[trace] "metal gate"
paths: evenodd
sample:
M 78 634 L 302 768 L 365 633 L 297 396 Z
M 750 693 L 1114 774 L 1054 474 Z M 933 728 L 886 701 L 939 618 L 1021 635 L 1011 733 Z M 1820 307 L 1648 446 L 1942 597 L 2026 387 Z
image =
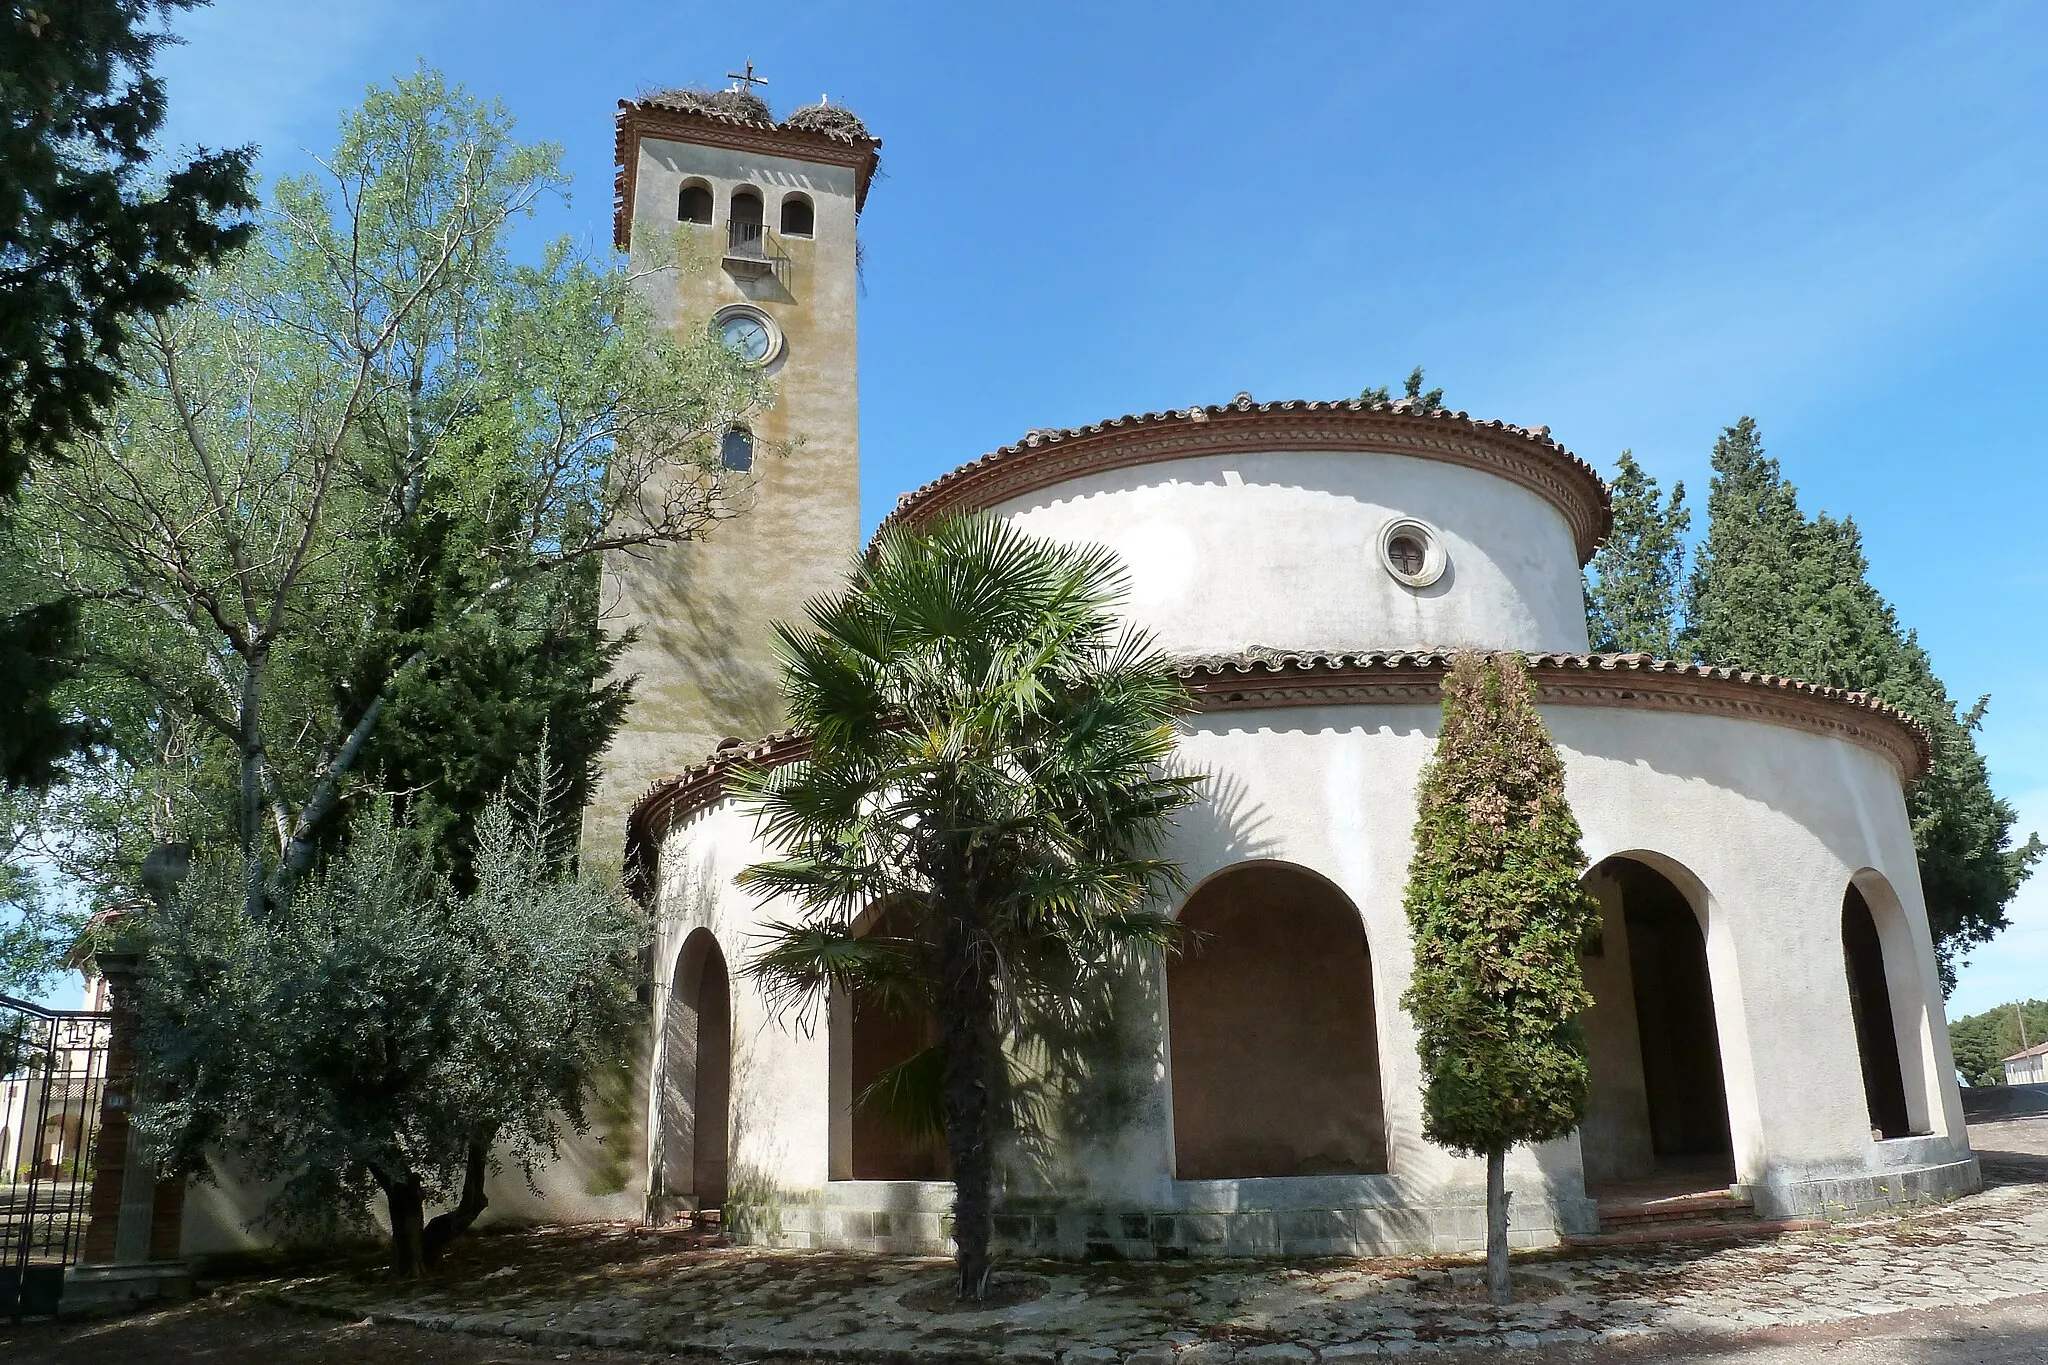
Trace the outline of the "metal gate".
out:
M 0 1313 L 14 1318 L 55 1313 L 65 1268 L 81 1256 L 88 1222 L 96 1134 L 107 1073 L 110 1015 L 105 1013 L 54 1011 L 0 994 L 0 1138 Z

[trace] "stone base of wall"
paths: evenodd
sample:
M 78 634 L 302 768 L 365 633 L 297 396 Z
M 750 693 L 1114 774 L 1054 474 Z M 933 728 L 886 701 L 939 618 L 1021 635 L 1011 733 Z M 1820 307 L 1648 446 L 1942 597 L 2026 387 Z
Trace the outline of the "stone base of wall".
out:
M 65 1269 L 60 1315 L 68 1318 L 112 1315 L 131 1311 L 139 1305 L 187 1299 L 192 1295 L 191 1269 L 182 1262 L 154 1262 L 139 1264 L 78 1264 Z
M 1450 1254 L 1483 1250 L 1485 1243 L 1484 1191 L 1451 1191 L 1430 1199 L 1407 1198 L 1389 1177 L 1334 1177 L 1291 1180 L 1174 1182 L 1169 1207 L 1034 1198 L 999 1200 L 995 1217 L 995 1241 L 999 1253 L 1019 1257 L 1142 1259 Z M 950 1254 L 951 1185 L 943 1182 L 837 1181 L 810 1200 L 781 1202 L 753 1210 L 740 1238 L 757 1244 L 808 1249 L 842 1249 L 895 1254 Z M 1585 1197 L 1523 1191 L 1511 1202 L 1510 1243 L 1517 1248 L 1556 1246 L 1562 1233 L 1592 1232 L 1597 1226 L 1597 1208 Z
M 1771 1220 L 1814 1219 L 1843 1220 L 1952 1199 L 1980 1191 L 1983 1182 L 1975 1156 L 1961 1160 L 1871 1173 L 1768 1182 L 1742 1188 L 1754 1199 L 1757 1216 Z

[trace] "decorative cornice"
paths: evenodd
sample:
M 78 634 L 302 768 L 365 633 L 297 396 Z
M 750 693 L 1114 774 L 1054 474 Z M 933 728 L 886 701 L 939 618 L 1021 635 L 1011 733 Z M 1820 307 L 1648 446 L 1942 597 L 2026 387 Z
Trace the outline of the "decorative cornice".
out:
M 727 740 L 706 761 L 652 783 L 628 815 L 625 864 L 629 889 L 642 904 L 650 903 L 652 867 L 663 839 L 678 823 L 724 799 L 730 776 L 740 768 L 762 767 L 771 768 L 806 757 L 810 748 L 809 735 L 785 729 L 750 742 Z
M 616 248 L 629 249 L 637 177 L 638 143 L 645 136 L 855 169 L 856 175 L 856 214 L 860 212 L 878 165 L 880 140 L 757 122 L 707 111 L 681 109 L 646 100 L 620 100 L 616 116 L 614 232 Z
M 1920 724 L 1895 707 L 1862 693 L 1724 667 L 1678 663 L 1639 654 L 1525 654 L 1543 704 L 1637 709 L 1758 721 L 1852 742 L 1886 757 L 1905 785 L 1927 772 L 1932 756 L 1930 736 Z M 1453 651 L 1383 651 L 1349 654 L 1259 652 L 1182 660 L 1178 671 L 1198 713 L 1332 705 L 1438 705 Z M 648 880 L 663 838 L 685 819 L 723 800 L 731 773 L 739 767 L 773 767 L 808 756 L 809 737 L 785 730 L 750 743 L 728 741 L 706 762 L 654 783 L 633 809 L 627 825 L 627 867 L 643 904 L 654 889 Z
M 1640 654 L 1525 654 L 1542 703 L 1651 710 L 1762 721 L 1852 742 L 1885 756 L 1904 784 L 1919 778 L 1931 764 L 1931 741 L 1924 727 L 1903 712 L 1871 695 L 1726 667 L 1679 663 Z M 1351 654 L 1248 654 L 1183 661 L 1179 672 L 1200 713 L 1306 705 L 1438 704 L 1453 651 L 1388 651 Z
M 1474 468 L 1519 484 L 1556 506 L 1569 524 L 1583 565 L 1611 531 L 1612 513 L 1605 486 L 1595 469 L 1550 438 L 1546 427 L 1527 429 L 1496 421 L 1479 421 L 1462 412 L 1424 412 L 1401 400 L 1386 404 L 1360 400 L 1253 403 L 1243 396 L 1233 404 L 1126 416 L 1078 429 L 1033 432 L 1022 441 L 979 458 L 900 498 L 883 527 L 899 522 L 915 524 L 949 512 L 974 511 L 1096 471 L 1205 456 L 1307 451 L 1396 453 Z

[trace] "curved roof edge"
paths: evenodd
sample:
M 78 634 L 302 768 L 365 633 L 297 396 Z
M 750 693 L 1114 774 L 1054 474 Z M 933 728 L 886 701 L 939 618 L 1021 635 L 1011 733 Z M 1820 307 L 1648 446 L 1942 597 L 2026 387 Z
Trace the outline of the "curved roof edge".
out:
M 1042 430 L 963 465 L 901 498 L 879 530 L 900 523 L 915 523 L 950 512 L 974 511 L 1091 472 L 1208 455 L 1306 450 L 1398 453 L 1462 465 L 1509 479 L 1544 498 L 1559 510 L 1570 527 L 1583 565 L 1611 532 L 1612 514 L 1606 486 L 1593 467 L 1550 438 L 1548 427 L 1524 428 L 1455 411 L 1424 412 L 1403 399 L 1385 404 L 1364 400 L 1254 402 L 1242 396 L 1231 404 L 1128 415 L 1077 429 Z
M 1634 708 L 1762 721 L 1848 741 L 1877 752 L 1891 763 L 1904 785 L 1926 773 L 1933 757 L 1928 731 L 1903 711 L 1866 694 L 1722 666 L 1679 663 L 1642 654 L 1538 653 L 1525 654 L 1543 704 Z M 1293 653 L 1265 651 L 1181 659 L 1178 670 L 1199 714 L 1303 705 L 1440 704 L 1441 681 L 1456 650 Z M 652 853 L 674 824 L 723 800 L 729 775 L 739 768 L 782 765 L 808 756 L 809 736 L 785 729 L 748 743 L 728 742 L 705 762 L 653 783 L 629 814 L 625 858 L 635 895 L 646 901 Z

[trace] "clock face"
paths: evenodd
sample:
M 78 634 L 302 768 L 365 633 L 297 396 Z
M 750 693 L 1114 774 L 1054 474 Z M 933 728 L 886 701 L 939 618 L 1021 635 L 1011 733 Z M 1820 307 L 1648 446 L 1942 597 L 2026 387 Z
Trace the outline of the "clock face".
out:
M 736 314 L 725 319 L 719 327 L 722 341 L 743 360 L 749 363 L 759 363 L 768 356 L 773 341 L 768 329 L 760 319 L 744 314 Z

